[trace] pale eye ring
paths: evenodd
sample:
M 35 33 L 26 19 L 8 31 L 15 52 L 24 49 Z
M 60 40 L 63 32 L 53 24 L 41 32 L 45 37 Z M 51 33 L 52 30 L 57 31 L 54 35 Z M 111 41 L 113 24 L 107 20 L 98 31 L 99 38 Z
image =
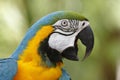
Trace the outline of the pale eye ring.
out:
M 61 20 L 61 25 L 64 27 L 68 26 L 68 21 L 67 20 L 63 20 L 62 22 Z

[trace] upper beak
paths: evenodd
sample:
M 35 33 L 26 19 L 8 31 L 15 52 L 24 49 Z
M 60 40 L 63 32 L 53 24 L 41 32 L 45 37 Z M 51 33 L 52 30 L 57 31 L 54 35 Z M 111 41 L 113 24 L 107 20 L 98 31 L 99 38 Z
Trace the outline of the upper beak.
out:
M 78 35 L 79 36 L 77 36 L 86 47 L 86 50 L 85 55 L 83 59 L 83 60 L 90 55 L 91 52 L 93 48 L 94 44 L 94 36 L 92 31 L 90 27 L 91 26 L 88 26 L 82 30 Z

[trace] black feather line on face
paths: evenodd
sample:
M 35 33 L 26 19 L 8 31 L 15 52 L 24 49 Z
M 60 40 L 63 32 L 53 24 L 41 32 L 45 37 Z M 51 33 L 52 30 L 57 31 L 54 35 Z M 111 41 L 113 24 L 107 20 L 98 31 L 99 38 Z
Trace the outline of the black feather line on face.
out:
M 65 34 L 58 32 L 52 32 L 54 33 L 58 33 L 65 36 L 69 36 L 74 34 L 75 32 L 69 34 Z

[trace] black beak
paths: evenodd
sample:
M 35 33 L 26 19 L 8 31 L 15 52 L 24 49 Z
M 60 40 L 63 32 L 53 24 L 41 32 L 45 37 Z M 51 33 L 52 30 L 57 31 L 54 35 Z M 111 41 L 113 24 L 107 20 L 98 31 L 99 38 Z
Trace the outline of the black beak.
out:
M 90 27 L 91 26 L 88 26 L 82 30 L 78 35 L 79 36 L 77 36 L 86 47 L 86 50 L 85 55 L 83 59 L 83 60 L 90 55 L 91 52 L 93 48 L 94 44 L 94 36 L 92 31 Z
M 77 40 L 80 39 L 82 43 L 86 46 L 86 50 L 85 55 L 83 59 L 83 60 L 90 55 L 91 52 L 93 48 L 94 44 L 94 36 L 92 31 L 90 27 L 91 26 L 88 26 L 85 28 L 80 32 L 78 34 L 76 38 L 75 45 L 74 47 L 69 47 L 62 52 L 62 56 L 70 60 L 78 61 L 79 60 L 77 56 L 78 49 L 77 44 Z

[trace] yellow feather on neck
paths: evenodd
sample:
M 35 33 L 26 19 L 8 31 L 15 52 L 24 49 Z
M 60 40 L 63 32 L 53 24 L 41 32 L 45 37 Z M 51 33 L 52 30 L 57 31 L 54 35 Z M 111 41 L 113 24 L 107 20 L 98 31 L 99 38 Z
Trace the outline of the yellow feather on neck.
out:
M 42 60 L 40 56 L 40 54 L 38 54 L 38 48 L 41 42 L 50 35 L 51 32 L 52 34 L 53 28 L 50 26 L 43 26 L 36 34 L 28 43 L 28 44 L 26 48 L 23 52 L 19 57 L 19 60 L 17 61 L 18 63 L 18 70 L 14 78 L 14 80 L 58 80 L 62 73 L 61 71 L 62 63 L 58 63 L 56 67 L 50 67 L 44 66 Z

